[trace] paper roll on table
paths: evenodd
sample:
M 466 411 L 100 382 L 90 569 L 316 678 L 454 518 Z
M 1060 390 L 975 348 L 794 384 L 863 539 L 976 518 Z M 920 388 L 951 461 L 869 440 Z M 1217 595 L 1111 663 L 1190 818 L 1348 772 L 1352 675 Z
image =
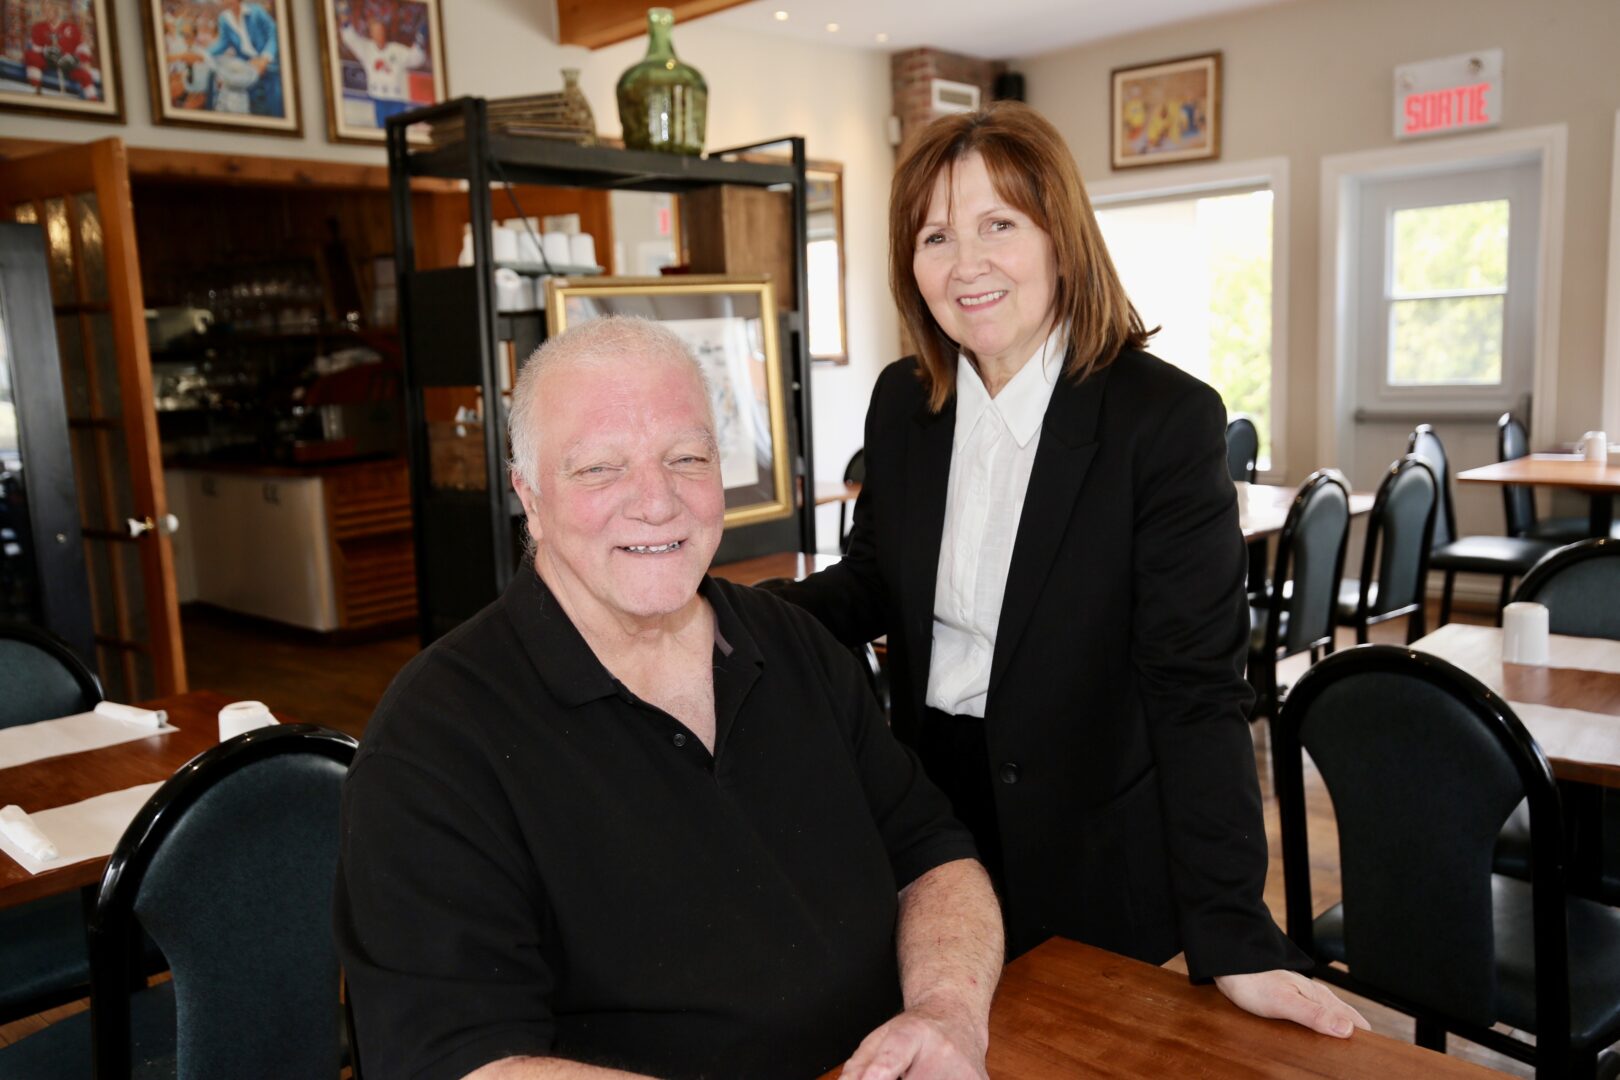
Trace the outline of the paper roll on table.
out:
M 133 706 L 103 700 L 95 705 L 94 712 L 103 717 L 122 721 L 136 726 L 156 728 L 162 728 L 168 720 L 166 710 L 148 710 Z
M 219 711 L 219 737 L 222 742 L 251 730 L 279 723 L 262 702 L 254 701 L 241 701 L 226 705 Z
M 7 838 L 24 850 L 31 857 L 41 860 L 55 859 L 59 853 L 57 847 L 33 822 L 29 815 L 13 803 L 0 809 L 0 832 L 4 832 Z
M 1502 658 L 1505 663 L 1545 666 L 1549 659 L 1549 611 L 1543 604 L 1530 602 L 1513 602 L 1503 608 Z

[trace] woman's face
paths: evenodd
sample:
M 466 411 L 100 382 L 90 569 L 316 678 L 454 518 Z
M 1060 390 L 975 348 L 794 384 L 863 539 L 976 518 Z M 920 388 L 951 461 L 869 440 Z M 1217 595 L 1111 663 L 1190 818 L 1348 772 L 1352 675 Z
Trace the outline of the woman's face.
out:
M 920 292 L 940 327 L 981 365 L 1013 371 L 1033 355 L 1051 332 L 1057 267 L 1050 235 L 1025 214 L 1009 205 L 996 191 L 982 157 L 976 152 L 957 161 L 953 171 L 942 171 L 935 184 L 924 223 L 915 239 L 913 270 Z

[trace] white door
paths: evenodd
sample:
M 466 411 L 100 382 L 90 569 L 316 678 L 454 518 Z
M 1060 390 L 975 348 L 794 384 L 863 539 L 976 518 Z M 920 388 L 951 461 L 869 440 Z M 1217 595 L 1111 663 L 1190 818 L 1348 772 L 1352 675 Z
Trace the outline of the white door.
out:
M 1452 473 L 1497 460 L 1497 416 L 1510 411 L 1528 426 L 1534 377 L 1535 305 L 1540 203 L 1540 168 L 1535 163 L 1365 183 L 1360 189 L 1357 219 L 1353 387 L 1357 398 L 1349 470 L 1355 486 L 1371 490 L 1391 463 L 1405 453 L 1408 436 L 1417 423 L 1430 422 L 1444 441 Z M 1505 526 L 1499 490 L 1452 483 L 1459 534 L 1502 533 Z

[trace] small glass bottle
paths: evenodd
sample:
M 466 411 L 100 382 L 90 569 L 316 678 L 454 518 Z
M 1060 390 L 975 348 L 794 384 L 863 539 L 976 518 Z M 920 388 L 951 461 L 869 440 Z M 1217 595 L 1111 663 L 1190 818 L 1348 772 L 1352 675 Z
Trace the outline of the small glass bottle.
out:
M 617 99 L 626 148 L 699 155 L 703 146 L 706 124 L 707 84 L 700 72 L 676 58 L 671 39 L 674 16 L 669 8 L 651 8 L 648 13 L 649 46 L 645 57 L 622 74 L 617 86 Z

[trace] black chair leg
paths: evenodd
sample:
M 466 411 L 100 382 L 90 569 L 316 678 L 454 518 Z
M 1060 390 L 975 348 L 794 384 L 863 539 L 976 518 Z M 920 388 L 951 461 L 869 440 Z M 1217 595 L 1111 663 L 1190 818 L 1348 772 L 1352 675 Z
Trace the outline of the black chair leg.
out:
M 1426 599 L 1420 595 L 1417 607 L 1408 618 L 1407 643 L 1411 644 L 1426 634 Z
M 1445 626 L 1450 620 L 1452 601 L 1456 575 L 1456 571 L 1447 571 L 1445 575 L 1438 621 L 1439 626 Z
M 1501 627 L 1503 620 L 1503 612 L 1511 597 L 1511 591 L 1512 577 L 1504 574 L 1502 580 L 1496 614 L 1496 626 Z
M 1446 1030 L 1443 1025 L 1435 1021 L 1418 1018 L 1416 1022 L 1414 1042 L 1417 1046 L 1444 1054 L 1446 1050 Z

